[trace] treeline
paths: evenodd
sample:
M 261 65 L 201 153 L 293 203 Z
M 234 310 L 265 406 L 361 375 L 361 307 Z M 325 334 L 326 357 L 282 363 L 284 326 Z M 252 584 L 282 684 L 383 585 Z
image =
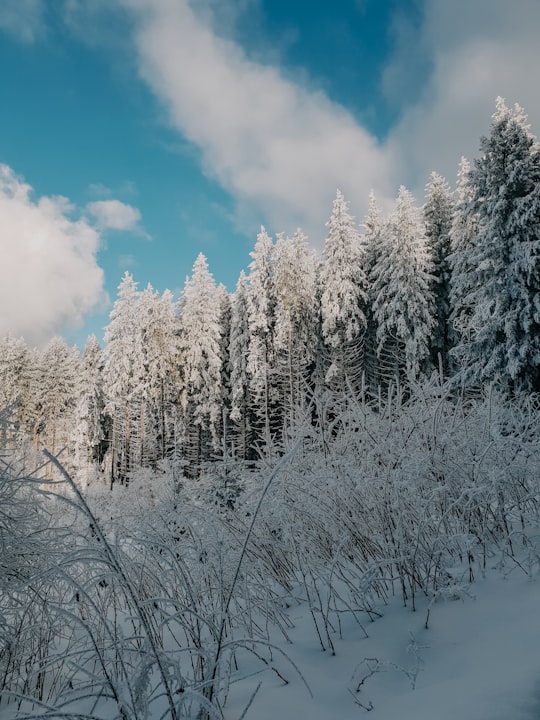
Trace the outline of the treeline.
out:
M 248 275 L 241 273 L 233 294 L 216 285 L 202 253 L 196 260 L 178 304 L 168 291 L 160 295 L 149 284 L 142 292 L 127 272 L 120 285 L 105 336 L 105 351 L 92 336 L 82 354 L 55 337 L 43 351 L 29 349 L 22 340 L 8 336 L 0 342 L 0 406 L 10 408 L 12 420 L 36 445 L 42 443 L 54 454 L 63 446 L 80 479 L 96 471 L 104 471 L 111 482 L 125 482 L 134 469 L 169 463 L 195 476 L 204 463 L 224 458 L 241 461 L 279 454 L 290 433 L 303 425 L 329 426 L 349 403 L 437 373 L 466 388 L 494 382 L 506 393 L 540 391 L 540 148 L 520 107 L 508 108 L 499 98 L 488 136 L 481 140 L 481 156 L 471 165 L 462 159 L 455 194 L 440 175 L 431 174 L 422 208 L 403 186 L 389 216 L 384 218 L 372 195 L 368 215 L 358 230 L 341 193 L 337 191 L 321 258 L 311 250 L 302 231 L 272 239 L 262 227 L 256 240 Z

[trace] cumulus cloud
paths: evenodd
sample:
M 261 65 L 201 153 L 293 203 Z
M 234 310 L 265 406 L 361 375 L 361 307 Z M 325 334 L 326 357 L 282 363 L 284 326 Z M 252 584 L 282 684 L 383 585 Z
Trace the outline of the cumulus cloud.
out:
M 0 29 L 9 33 L 21 41 L 27 43 L 33 43 L 36 39 L 44 30 L 44 9 L 43 0 L 3 0 L 0 3 Z
M 212 31 L 211 2 L 203 3 L 205 12 L 195 12 L 188 0 L 121 0 L 135 16 L 135 38 L 140 74 L 167 108 L 172 126 L 200 149 L 204 170 L 234 196 L 241 223 L 264 221 L 275 230 L 305 227 L 316 242 L 322 240 L 324 224 L 335 189 L 339 186 L 360 212 L 364 212 L 371 187 L 382 199 L 394 197 L 400 184 L 405 183 L 420 197 L 431 170 L 437 170 L 453 181 L 461 154 L 475 156 L 481 134 L 487 133 L 496 95 L 505 96 L 508 102 L 520 101 L 535 125 L 540 121 L 540 97 L 531 78 L 540 60 L 538 37 L 540 6 L 539 0 L 452 0 L 423 0 L 420 21 L 412 25 L 404 15 L 395 17 L 396 52 L 381 77 L 381 94 L 400 108 L 399 120 L 383 145 L 378 144 L 345 108 L 287 78 L 279 68 L 251 61 L 237 44 Z M 418 75 L 424 80 L 418 88 Z
M 96 256 L 100 241 L 99 232 L 83 220 L 71 219 L 73 208 L 65 197 L 42 197 L 33 201 L 30 186 L 17 177 L 11 168 L 0 164 L 0 216 L 2 220 L 2 231 L 0 237 L 0 336 L 8 332 L 22 335 L 31 343 L 42 343 L 67 326 L 80 326 L 85 316 L 106 299 L 103 287 L 103 272 L 97 263 Z
M 212 32 L 211 26 L 193 12 L 187 0 L 122 0 L 137 15 L 136 40 L 141 75 L 168 108 L 172 124 L 187 138 L 200 148 L 205 172 L 220 182 L 236 199 L 240 216 L 246 212 L 254 223 L 263 220 L 277 230 L 288 230 L 300 225 L 307 229 L 316 228 L 320 236 L 337 186 L 349 195 L 368 196 L 371 186 L 386 193 L 385 181 L 389 174 L 385 154 L 373 139 L 344 108 L 332 103 L 321 93 L 311 92 L 288 80 L 275 68 L 250 61 L 238 46 Z
M 94 201 L 87 204 L 86 209 L 88 213 L 95 221 L 100 229 L 105 230 L 130 231 L 140 231 L 139 223 L 141 219 L 140 211 L 136 208 L 130 205 L 116 199 Z

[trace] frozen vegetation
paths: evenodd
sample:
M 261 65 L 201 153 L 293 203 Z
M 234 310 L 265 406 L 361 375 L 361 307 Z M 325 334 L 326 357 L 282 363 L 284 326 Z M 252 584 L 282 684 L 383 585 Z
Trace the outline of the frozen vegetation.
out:
M 57 337 L 40 351 L 11 336 L 0 339 L 0 674 L 0 718 L 21 720 L 34 717 L 92 720 L 268 719 L 273 717 L 354 718 L 367 712 L 379 720 L 463 717 L 526 720 L 539 715 L 540 664 L 535 653 L 540 637 L 534 619 L 538 601 L 540 482 L 540 150 L 519 107 L 510 110 L 500 99 L 478 161 L 461 163 L 455 197 L 442 177 L 432 173 L 422 209 L 402 186 L 392 212 L 384 219 L 373 196 L 362 230 L 357 229 L 341 192 L 336 193 L 323 254 L 318 259 L 301 230 L 274 240 L 261 228 L 247 274 L 241 274 L 234 294 L 216 285 L 203 255 L 198 256 L 179 303 L 124 275 L 106 332 L 104 351 L 92 337 L 82 354 Z

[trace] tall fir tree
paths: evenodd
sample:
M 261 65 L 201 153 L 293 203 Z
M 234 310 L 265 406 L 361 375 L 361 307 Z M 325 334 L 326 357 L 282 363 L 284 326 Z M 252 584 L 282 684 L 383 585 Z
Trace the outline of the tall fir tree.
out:
M 451 276 L 450 256 L 451 252 L 450 239 L 454 209 L 454 202 L 453 195 L 445 179 L 437 173 L 433 172 L 426 187 L 426 199 L 423 211 L 425 223 L 427 243 L 433 262 L 433 272 L 434 280 L 431 288 L 435 301 L 435 325 L 432 332 L 431 347 L 432 362 L 436 368 L 441 364 L 444 375 L 448 375 L 449 363 L 449 353 L 452 346 L 452 334 L 450 322 L 450 298 Z
M 249 335 L 248 304 L 248 287 L 246 275 L 242 270 L 237 283 L 236 289 L 231 299 L 231 313 L 229 343 L 229 375 L 231 408 L 230 415 L 232 426 L 234 448 L 238 457 L 244 460 L 250 458 L 250 448 L 252 442 L 249 409 L 249 396 L 248 387 L 249 383 L 248 370 Z
M 326 375 L 326 382 L 342 395 L 352 389 L 358 388 L 363 370 L 363 358 L 364 342 L 367 323 L 366 312 L 368 283 L 364 269 L 364 260 L 358 232 L 354 226 L 354 222 L 342 193 L 338 189 L 333 205 L 332 215 L 326 225 L 328 230 L 319 277 L 322 336 L 329 360 Z
M 223 398 L 222 377 L 222 340 L 221 311 L 218 291 L 204 255 L 200 253 L 195 261 L 191 277 L 186 280 L 180 306 L 180 360 L 183 376 L 181 399 L 184 416 L 184 454 L 189 474 L 196 475 L 202 463 L 213 458 L 220 448 L 220 428 Z
M 364 341 L 364 373 L 366 386 L 372 392 L 376 392 L 380 382 L 379 361 L 377 350 L 377 323 L 374 312 L 376 296 L 375 297 L 376 280 L 374 275 L 378 259 L 386 252 L 385 241 L 385 222 L 381 214 L 374 192 L 370 191 L 368 211 L 363 224 L 364 231 L 360 238 L 365 275 L 367 279 L 366 326 Z
M 118 294 L 110 315 L 110 321 L 105 331 L 105 340 L 106 344 L 104 378 L 106 397 L 105 411 L 110 420 L 110 430 L 108 464 L 111 484 L 117 481 L 125 483 L 138 458 L 137 453 L 139 435 L 140 407 L 141 390 L 144 374 L 141 347 L 141 337 L 138 313 L 140 294 L 137 288 L 137 284 L 130 273 L 126 272 L 118 288 Z
M 154 466 L 158 461 L 166 459 L 170 455 L 174 441 L 180 388 L 179 377 L 177 337 L 177 323 L 171 291 L 165 291 L 162 296 L 149 285 L 141 294 L 138 305 L 138 322 L 141 339 L 141 356 L 143 372 L 140 390 L 139 448 L 140 466 Z
M 77 477 L 82 482 L 88 484 L 98 471 L 103 458 L 105 434 L 104 421 L 104 414 L 105 400 L 103 382 L 103 375 L 104 361 L 103 352 L 95 335 L 90 335 L 87 341 L 81 359 L 80 373 L 77 385 L 77 402 L 74 414 L 72 432 Z
M 450 234 L 451 253 L 449 258 L 451 269 L 450 298 L 450 331 L 452 335 L 452 347 L 469 341 L 469 319 L 473 311 L 471 293 L 475 283 L 475 268 L 468 264 L 473 259 L 471 250 L 475 247 L 478 230 L 478 217 L 476 213 L 465 212 L 473 196 L 473 190 L 470 180 L 470 164 L 466 158 L 462 157 L 459 165 L 456 189 L 456 202 Z M 452 373 L 456 372 L 459 368 L 455 352 L 452 348 L 450 356 L 450 368 Z
M 64 449 L 69 449 L 65 461 L 69 468 L 73 469 L 72 459 L 73 455 L 71 440 L 72 423 L 77 399 L 77 380 L 80 376 L 80 354 L 77 348 L 70 348 L 62 337 L 53 337 L 41 354 L 41 379 L 39 393 L 40 410 L 42 421 L 41 442 L 53 455 Z
M 540 389 L 540 147 L 529 128 L 526 116 L 521 107 L 508 108 L 502 99 L 498 98 L 489 136 L 481 140 L 481 157 L 475 161 L 469 176 L 473 196 L 462 207 L 463 216 L 478 221 L 478 231 L 473 245 L 463 250 L 465 254 L 462 263 L 472 275 L 464 302 L 469 310 L 461 340 L 455 351 L 461 365 L 460 376 L 466 384 L 497 382 L 508 388 Z
M 249 266 L 247 303 L 249 334 L 247 369 L 249 384 L 249 404 L 250 424 L 253 431 L 253 444 L 264 454 L 270 454 L 276 429 L 275 424 L 277 397 L 274 344 L 276 300 L 273 269 L 275 245 L 265 229 L 261 227 L 253 250 L 250 254 L 252 261 Z
M 429 369 L 430 345 L 435 313 L 434 300 L 431 290 L 433 284 L 432 263 L 425 234 L 423 219 L 411 193 L 402 186 L 393 212 L 381 236 L 380 254 L 377 258 L 373 271 L 374 293 L 374 317 L 377 324 L 377 352 L 380 364 L 382 381 L 386 384 L 401 377 L 416 377 Z
M 279 377 L 279 406 L 283 414 L 282 421 L 287 426 L 293 426 L 305 413 L 310 393 L 310 376 L 315 358 L 316 341 L 319 309 L 317 305 L 316 258 L 314 252 L 309 248 L 306 236 L 299 228 L 291 238 L 280 236 L 276 245 L 274 259 L 274 280 L 276 296 L 276 327 L 275 336 L 276 366 Z

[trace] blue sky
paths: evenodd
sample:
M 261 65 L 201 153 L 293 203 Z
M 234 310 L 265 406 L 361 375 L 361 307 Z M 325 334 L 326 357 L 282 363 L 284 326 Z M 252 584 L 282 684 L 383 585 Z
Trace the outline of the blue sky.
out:
M 43 343 L 56 332 L 80 344 L 90 331 L 101 336 L 123 271 L 130 270 L 142 288 L 149 282 L 161 292 L 168 286 L 177 297 L 199 251 L 206 255 L 215 278 L 232 290 L 241 269 L 246 268 L 259 224 L 264 223 L 270 232 L 293 233 L 301 225 L 317 248 L 322 246 L 335 189 L 342 189 L 360 223 L 373 187 L 383 206 L 396 197 L 400 183 L 408 186 L 420 201 L 430 170 L 441 172 L 453 184 L 460 156 L 475 157 L 481 133 L 487 133 L 496 95 L 524 105 L 535 132 L 540 126 L 540 98 L 532 81 L 539 66 L 540 3 L 535 0 L 343 0 L 332 4 L 313 0 L 2 0 L 0 7 L 0 165 L 0 333 L 24 334 L 30 343 Z

